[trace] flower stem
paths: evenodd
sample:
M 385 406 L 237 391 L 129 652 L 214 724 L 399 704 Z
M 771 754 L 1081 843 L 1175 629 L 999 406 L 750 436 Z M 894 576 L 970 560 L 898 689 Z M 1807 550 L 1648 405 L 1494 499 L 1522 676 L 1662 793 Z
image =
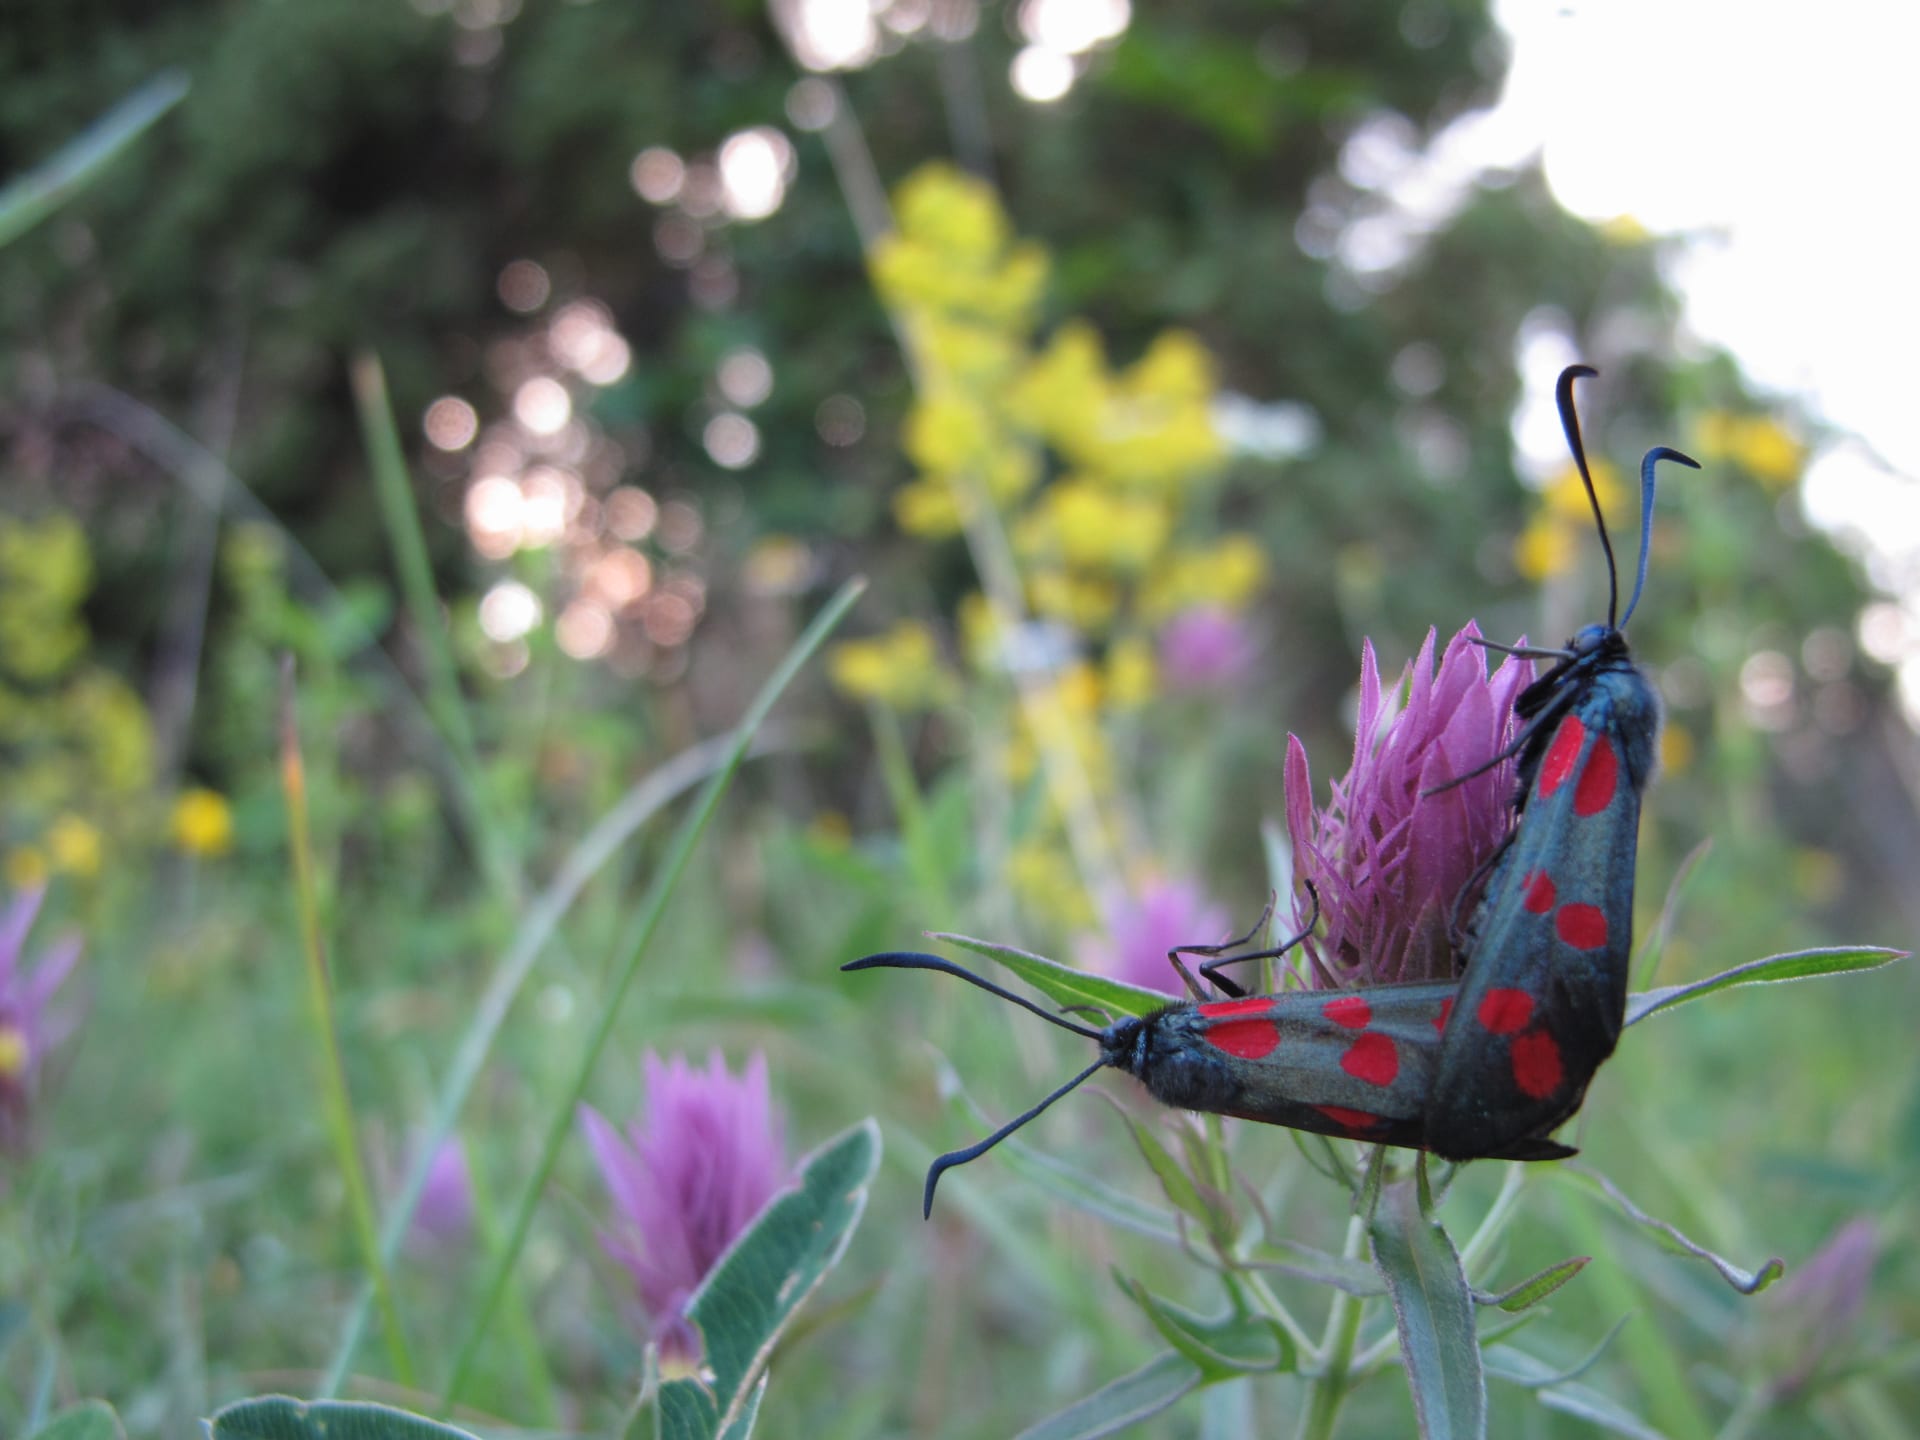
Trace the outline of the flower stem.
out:
M 1333 1434 L 1338 1412 L 1350 1387 L 1352 1360 L 1362 1318 L 1362 1301 L 1346 1292 L 1335 1290 L 1320 1351 L 1322 1362 L 1321 1373 L 1309 1383 L 1310 1398 L 1298 1432 L 1299 1440 L 1328 1440 Z M 1357 1215 L 1350 1218 L 1342 1254 L 1345 1259 L 1359 1259 L 1365 1243 L 1366 1221 Z
M 381 1316 L 394 1378 L 409 1388 L 414 1382 L 412 1365 L 380 1245 L 370 1194 L 357 1150 L 353 1109 L 339 1046 L 330 981 L 322 937 L 308 817 L 305 774 L 297 726 L 292 658 L 287 656 L 283 670 L 281 732 L 282 778 L 287 807 L 290 852 L 306 973 L 309 1019 L 320 1054 L 321 1097 L 337 1170 L 344 1182 L 354 1234 Z

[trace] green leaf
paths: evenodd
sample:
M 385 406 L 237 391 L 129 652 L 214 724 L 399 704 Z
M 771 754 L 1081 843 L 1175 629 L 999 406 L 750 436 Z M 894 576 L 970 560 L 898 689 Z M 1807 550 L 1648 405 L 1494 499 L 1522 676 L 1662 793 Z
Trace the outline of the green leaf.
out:
M 1571 1366 L 1557 1371 L 1538 1358 L 1508 1346 L 1494 1345 L 1483 1339 L 1483 1361 L 1491 1375 L 1497 1360 L 1501 1379 L 1536 1389 L 1564 1385 L 1579 1378 L 1595 1365 L 1620 1334 L 1631 1316 L 1623 1315 L 1582 1359 Z
M 1671 1224 L 1657 1219 L 1640 1210 L 1605 1176 L 1577 1164 L 1559 1167 L 1563 1176 L 1575 1176 L 1597 1187 L 1636 1223 L 1660 1233 L 1675 1247 L 1712 1265 L 1729 1285 L 1744 1295 L 1754 1295 L 1768 1287 L 1784 1273 L 1784 1263 L 1778 1258 L 1769 1258 L 1758 1270 L 1748 1271 L 1693 1241 Z
M 1060 1005 L 1090 1005 L 1113 1016 L 1140 1016 L 1162 1009 L 1176 1001 L 1172 995 L 1131 985 L 1061 964 L 1013 947 L 944 932 L 928 932 L 927 939 L 965 949 L 1000 963 Z
M 1286 1335 L 1275 1322 L 1261 1317 L 1229 1315 L 1215 1319 L 1206 1319 L 1152 1294 L 1141 1283 L 1115 1271 L 1115 1280 L 1174 1349 L 1199 1368 L 1207 1384 L 1249 1373 L 1272 1373 L 1294 1369 L 1295 1355 Z
M 728 1426 L 722 1434 L 719 1440 L 749 1440 L 770 1378 L 769 1372 L 763 1371 L 734 1422 Z
M 698 1327 L 705 1345 L 703 1382 L 678 1378 L 660 1386 L 656 1434 L 676 1440 L 745 1434 L 736 1428 L 742 1416 L 759 1405 L 754 1384 L 784 1326 L 842 1255 L 865 1206 L 868 1187 L 879 1162 L 881 1138 L 871 1118 L 835 1138 L 802 1161 L 799 1187 L 777 1196 L 719 1260 L 688 1304 L 686 1317 Z
M 1137 1146 L 1170 1202 L 1176 1209 L 1192 1218 L 1210 1234 L 1225 1234 L 1222 1220 L 1191 1177 L 1147 1126 L 1115 1105 Z
M 1606 1395 L 1587 1386 L 1562 1380 L 1541 1360 L 1507 1346 L 1490 1346 L 1484 1354 L 1488 1376 L 1529 1388 L 1544 1407 L 1577 1417 L 1608 1431 L 1637 1440 L 1668 1440 L 1665 1435 Z
M 145 130 L 183 98 L 189 89 L 185 72 L 170 69 L 149 80 L 41 164 L 0 188 L 0 246 L 5 246 L 56 211 L 95 178 L 99 171 Z
M 1522 1311 L 1543 1300 L 1570 1280 L 1591 1261 L 1591 1257 L 1573 1257 L 1541 1271 L 1503 1292 L 1491 1293 L 1474 1290 L 1473 1297 L 1475 1303 L 1484 1306 L 1494 1306 L 1509 1312 Z
M 114 1409 L 103 1400 L 91 1399 L 65 1409 L 33 1433 L 32 1440 L 125 1440 L 124 1431 Z
M 1378 1270 L 1371 1264 L 1318 1250 L 1292 1241 L 1263 1242 L 1258 1251 L 1259 1258 L 1246 1262 L 1246 1268 L 1278 1272 L 1336 1289 L 1361 1300 L 1386 1295 L 1386 1286 Z
M 1486 1434 L 1486 1401 L 1480 1351 L 1475 1333 L 1471 1295 L 1451 1238 L 1421 1207 L 1417 1181 L 1405 1181 L 1387 1186 L 1369 1224 L 1375 1260 L 1386 1282 L 1395 1312 L 1402 1356 L 1423 1440 L 1466 1440 Z
M 1639 993 L 1629 996 L 1625 1022 L 1629 1026 L 1659 1011 L 1732 987 L 1761 983 L 1775 983 L 1871 970 L 1907 957 L 1909 952 L 1879 947 L 1838 947 L 1787 953 L 1746 963 L 1703 980 Z
M 380 1404 L 364 1402 L 317 1401 L 305 1402 L 280 1395 L 242 1400 L 219 1410 L 206 1424 L 210 1440 L 475 1440 L 470 1432 Z
M 1199 1369 L 1177 1352 L 1169 1352 L 1022 1432 L 1016 1440 L 1090 1440 L 1115 1433 L 1163 1411 L 1202 1383 Z

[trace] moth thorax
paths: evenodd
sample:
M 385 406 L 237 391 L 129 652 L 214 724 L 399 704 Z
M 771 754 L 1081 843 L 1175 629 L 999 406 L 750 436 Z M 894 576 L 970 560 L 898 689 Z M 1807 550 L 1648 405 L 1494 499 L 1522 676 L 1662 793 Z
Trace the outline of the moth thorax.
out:
M 1229 1108 L 1238 1098 L 1243 1087 L 1229 1060 L 1183 1023 L 1193 1012 L 1177 1009 L 1141 1019 L 1124 1055 L 1111 1061 L 1138 1077 L 1157 1100 L 1176 1108 L 1218 1112 Z

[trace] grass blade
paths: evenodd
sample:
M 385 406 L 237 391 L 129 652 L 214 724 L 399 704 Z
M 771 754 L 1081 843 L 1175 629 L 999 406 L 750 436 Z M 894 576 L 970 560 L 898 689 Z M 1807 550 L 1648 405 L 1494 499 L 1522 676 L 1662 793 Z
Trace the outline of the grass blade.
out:
M 167 70 L 143 84 L 44 162 L 0 189 L 0 248 L 21 236 L 60 208 L 94 179 L 97 173 L 187 94 L 188 80 L 183 70 Z

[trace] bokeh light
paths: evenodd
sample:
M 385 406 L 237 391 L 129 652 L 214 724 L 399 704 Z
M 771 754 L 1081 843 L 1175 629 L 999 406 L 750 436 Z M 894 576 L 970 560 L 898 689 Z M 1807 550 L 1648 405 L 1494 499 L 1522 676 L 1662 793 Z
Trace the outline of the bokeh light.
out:
M 773 17 L 797 62 L 808 70 L 823 71 L 853 69 L 866 65 L 877 55 L 880 37 L 869 0 L 773 0 Z
M 477 413 L 472 405 L 456 396 L 442 396 L 430 404 L 423 417 L 422 428 L 429 443 L 443 452 L 458 452 L 472 444 L 478 433 L 479 424 Z
M 496 290 L 503 304 L 517 313 L 532 313 L 545 304 L 551 292 L 551 280 L 543 266 L 529 259 L 516 259 L 503 266 L 496 283 Z
M 606 609 L 593 601 L 582 598 L 568 604 L 555 622 L 555 640 L 561 650 L 570 657 L 580 660 L 594 659 L 606 653 L 615 639 L 616 630 L 613 618 Z
M 829 397 L 820 404 L 815 412 L 815 427 L 822 440 L 834 447 L 846 447 L 857 443 L 865 433 L 866 425 L 865 412 L 859 401 L 851 395 L 838 394 Z
M 743 409 L 753 408 L 766 400 L 772 392 L 773 370 L 765 355 L 751 347 L 742 347 L 728 353 L 722 360 L 716 372 L 716 380 L 721 393 L 729 403 Z
M 1079 54 L 1116 39 L 1126 31 L 1131 18 L 1129 0 L 1023 0 L 1018 12 L 1018 26 L 1022 35 L 1034 46 L 1064 54 Z
M 608 532 L 626 542 L 639 542 L 652 534 L 659 520 L 659 509 L 653 497 L 644 490 L 631 486 L 620 486 L 607 496 L 603 506 L 604 519 Z
M 636 156 L 629 169 L 630 184 L 640 197 L 655 205 L 669 205 L 679 196 L 686 174 L 685 164 L 675 152 L 665 147 L 653 146 L 643 150 Z
M 759 126 L 730 135 L 719 148 L 718 163 L 724 209 L 734 219 L 750 221 L 763 219 L 778 211 L 798 165 L 793 145 L 782 132 L 767 126 Z
M 492 586 L 481 599 L 478 608 L 478 622 L 483 633 L 491 640 L 504 643 L 518 640 L 530 633 L 541 621 L 543 612 L 540 600 L 530 587 L 516 580 L 503 580 Z
M 1071 88 L 1076 74 L 1073 59 L 1062 52 L 1038 45 L 1029 45 L 1018 52 L 1010 65 L 1010 81 L 1015 91 L 1024 98 L 1035 103 L 1049 103 L 1063 98 Z
M 566 425 L 572 414 L 571 399 L 563 384 L 549 376 L 535 376 L 522 383 L 514 393 L 513 409 L 516 420 L 536 437 L 557 435 Z
M 760 447 L 759 430 L 749 418 L 733 412 L 723 412 L 709 420 L 703 431 L 702 442 L 709 456 L 716 464 L 729 469 L 739 469 L 751 464 L 758 455 Z

